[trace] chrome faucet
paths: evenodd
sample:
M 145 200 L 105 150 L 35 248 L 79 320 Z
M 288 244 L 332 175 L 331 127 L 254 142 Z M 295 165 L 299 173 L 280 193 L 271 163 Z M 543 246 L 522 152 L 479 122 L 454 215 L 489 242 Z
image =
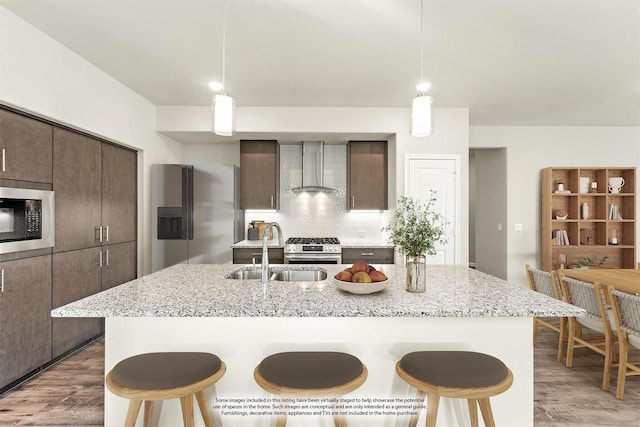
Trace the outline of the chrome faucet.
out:
M 278 239 L 278 243 L 280 246 L 284 246 L 284 241 L 283 236 L 280 225 L 276 222 L 270 222 L 267 226 L 264 231 L 262 246 L 262 260 L 261 264 L 262 270 L 262 284 L 264 289 L 269 281 L 269 270 L 268 247 L 268 243 L 269 235 L 273 227 L 277 228 Z

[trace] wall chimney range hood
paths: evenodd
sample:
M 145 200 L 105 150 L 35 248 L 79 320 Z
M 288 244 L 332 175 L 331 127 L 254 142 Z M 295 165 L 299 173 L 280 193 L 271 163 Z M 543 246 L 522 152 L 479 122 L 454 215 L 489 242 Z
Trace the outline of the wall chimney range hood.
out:
M 302 186 L 293 188 L 289 190 L 295 193 L 312 192 L 332 192 L 336 190 L 325 187 L 323 184 L 324 152 L 324 141 L 303 141 L 302 146 Z

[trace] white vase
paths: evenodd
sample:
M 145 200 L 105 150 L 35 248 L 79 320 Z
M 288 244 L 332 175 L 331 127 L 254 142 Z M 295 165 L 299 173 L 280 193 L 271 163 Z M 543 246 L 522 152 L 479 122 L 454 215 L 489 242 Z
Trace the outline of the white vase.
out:
M 418 256 L 412 256 L 406 255 L 406 289 L 410 292 L 426 292 L 426 256 L 422 255 Z

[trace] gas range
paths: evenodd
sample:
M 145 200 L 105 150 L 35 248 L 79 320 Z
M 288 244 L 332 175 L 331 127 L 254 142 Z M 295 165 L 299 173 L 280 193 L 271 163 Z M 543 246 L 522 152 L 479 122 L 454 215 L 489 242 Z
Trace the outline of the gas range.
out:
M 335 237 L 313 237 L 309 238 L 291 237 L 286 240 L 284 248 L 284 256 L 286 264 L 302 263 L 317 264 L 321 263 L 330 264 L 337 264 L 341 263 L 341 248 L 339 239 Z

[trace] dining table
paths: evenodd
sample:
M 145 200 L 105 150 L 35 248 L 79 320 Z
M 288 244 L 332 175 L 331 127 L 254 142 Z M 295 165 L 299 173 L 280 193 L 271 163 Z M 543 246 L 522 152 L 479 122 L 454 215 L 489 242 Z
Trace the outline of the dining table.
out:
M 636 295 L 640 294 L 640 269 L 610 269 L 598 268 L 596 269 L 590 268 L 588 269 L 563 269 L 561 271 L 565 276 L 586 282 L 593 283 L 599 282 L 603 286 L 607 287 L 611 285 L 621 291 Z

